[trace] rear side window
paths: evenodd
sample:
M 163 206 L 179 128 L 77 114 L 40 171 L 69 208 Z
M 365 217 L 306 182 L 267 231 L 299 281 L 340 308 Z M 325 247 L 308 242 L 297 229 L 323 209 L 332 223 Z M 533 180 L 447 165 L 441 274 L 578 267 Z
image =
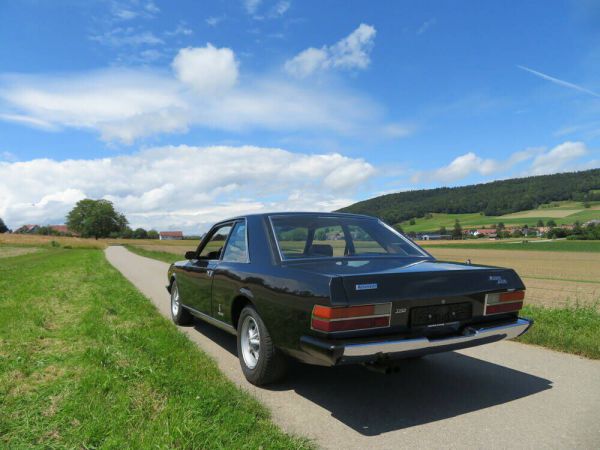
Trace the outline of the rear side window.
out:
M 282 260 L 309 258 L 332 258 L 393 256 L 398 257 L 429 257 L 418 246 L 407 239 L 395 230 L 374 218 L 351 216 L 335 216 L 304 214 L 290 214 L 270 216 L 272 227 Z
M 246 234 L 246 222 L 239 222 L 234 225 L 233 231 L 231 231 L 229 239 L 226 246 L 222 260 L 228 262 L 242 262 L 244 263 L 249 261 L 248 254 Z

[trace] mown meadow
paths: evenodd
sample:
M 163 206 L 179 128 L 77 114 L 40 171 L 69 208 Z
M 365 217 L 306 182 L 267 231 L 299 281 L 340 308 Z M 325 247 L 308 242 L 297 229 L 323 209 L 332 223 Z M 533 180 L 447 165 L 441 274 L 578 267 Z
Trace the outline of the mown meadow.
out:
M 156 310 L 150 302 L 107 262 L 101 249 L 67 249 L 59 244 L 37 248 L 0 245 L 0 448 L 304 448 L 312 446 L 309 442 L 286 435 L 271 422 L 268 412 L 254 399 L 227 380 L 210 358 L 201 351 Z

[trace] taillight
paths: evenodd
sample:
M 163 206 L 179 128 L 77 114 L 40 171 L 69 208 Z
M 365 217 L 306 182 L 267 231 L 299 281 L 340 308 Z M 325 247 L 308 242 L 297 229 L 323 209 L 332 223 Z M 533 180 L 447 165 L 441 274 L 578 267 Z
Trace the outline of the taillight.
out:
M 522 309 L 525 292 L 521 290 L 519 291 L 512 291 L 499 293 L 487 294 L 485 298 L 485 310 L 484 315 L 512 312 Z
M 330 307 L 318 305 L 314 306 L 312 313 L 311 323 L 312 329 L 325 332 L 331 332 L 357 330 L 373 328 L 381 328 L 390 326 L 391 311 L 391 302 L 386 304 L 366 305 L 346 307 Z

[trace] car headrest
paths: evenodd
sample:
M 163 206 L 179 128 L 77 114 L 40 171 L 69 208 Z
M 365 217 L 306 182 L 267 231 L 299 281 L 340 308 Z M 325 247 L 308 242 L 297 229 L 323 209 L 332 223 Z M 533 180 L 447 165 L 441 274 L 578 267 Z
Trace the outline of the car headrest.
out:
M 316 255 L 325 256 L 329 256 L 329 257 L 333 256 L 333 248 L 331 245 L 325 244 L 312 244 L 309 250 L 309 254 Z

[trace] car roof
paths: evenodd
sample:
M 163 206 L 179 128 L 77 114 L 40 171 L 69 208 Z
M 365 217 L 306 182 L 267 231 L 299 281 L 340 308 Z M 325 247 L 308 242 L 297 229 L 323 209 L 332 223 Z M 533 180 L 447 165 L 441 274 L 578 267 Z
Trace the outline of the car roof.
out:
M 359 214 L 347 213 L 333 212 L 329 212 L 295 211 L 287 211 L 283 212 L 278 212 L 256 213 L 238 216 L 229 218 L 218 222 L 219 223 L 227 222 L 252 217 L 265 217 L 298 215 L 299 216 L 308 216 L 312 215 L 316 216 L 343 217 L 352 217 L 361 218 L 376 219 L 376 217 L 367 215 Z

